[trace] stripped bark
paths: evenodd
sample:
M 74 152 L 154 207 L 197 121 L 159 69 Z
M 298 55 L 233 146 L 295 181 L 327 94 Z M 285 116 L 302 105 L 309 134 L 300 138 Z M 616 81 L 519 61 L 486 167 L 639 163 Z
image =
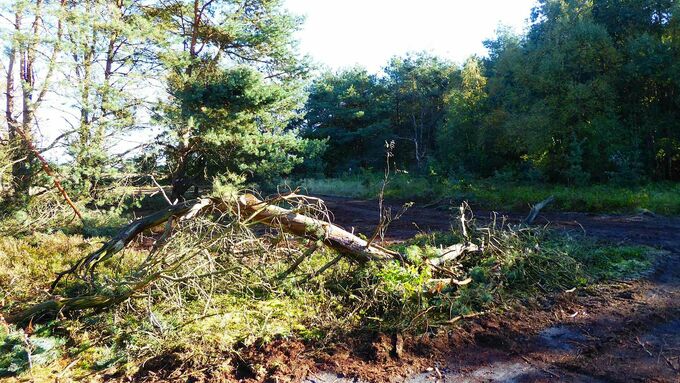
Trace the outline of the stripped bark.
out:
M 329 222 L 299 214 L 293 211 L 263 201 L 251 194 L 246 194 L 239 197 L 236 211 L 247 220 L 282 229 L 288 233 L 313 240 L 320 240 L 328 246 L 356 261 L 365 262 L 375 260 L 400 259 L 400 254 L 377 245 L 369 243 L 365 240 Z

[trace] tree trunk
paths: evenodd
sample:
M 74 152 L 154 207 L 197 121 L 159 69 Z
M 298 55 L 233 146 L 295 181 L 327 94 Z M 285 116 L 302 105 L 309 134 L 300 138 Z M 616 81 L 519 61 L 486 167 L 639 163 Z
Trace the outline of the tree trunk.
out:
M 23 198 L 29 195 L 30 179 L 30 156 L 25 141 L 18 131 L 23 127 L 29 126 L 29 131 L 24 130 L 24 133 L 30 137 L 30 123 L 32 119 L 28 114 L 31 110 L 27 102 L 31 103 L 27 93 L 29 85 L 24 83 L 27 71 L 31 72 L 31 67 L 27 67 L 26 49 L 22 47 L 18 40 L 18 36 L 21 32 L 22 18 L 21 9 L 17 9 L 15 15 L 15 33 L 10 50 L 10 54 L 7 74 L 6 95 L 6 117 L 8 125 L 8 135 L 11 142 L 15 146 L 12 151 L 12 185 L 15 198 Z M 15 99 L 14 92 L 15 88 L 14 75 L 14 65 L 19 54 L 19 71 L 22 82 L 22 97 L 23 101 L 22 118 L 21 123 L 15 116 Z
M 329 222 L 309 217 L 275 205 L 269 204 L 260 200 L 252 194 L 245 194 L 238 198 L 238 211 L 244 218 L 276 228 L 281 228 L 290 234 L 323 242 L 328 246 L 356 261 L 363 262 L 375 260 L 400 259 L 400 254 L 369 243 L 365 240 Z

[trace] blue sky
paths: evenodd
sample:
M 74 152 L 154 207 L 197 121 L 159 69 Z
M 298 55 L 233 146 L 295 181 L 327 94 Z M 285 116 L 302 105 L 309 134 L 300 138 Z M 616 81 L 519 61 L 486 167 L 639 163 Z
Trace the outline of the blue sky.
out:
M 285 0 L 286 7 L 293 13 L 306 16 L 306 22 L 298 36 L 302 52 L 310 55 L 316 62 L 334 69 L 360 64 L 375 72 L 379 71 L 392 56 L 415 51 L 427 51 L 457 62 L 462 62 L 471 54 L 484 54 L 483 40 L 492 37 L 499 24 L 507 25 L 519 31 L 523 29 L 536 0 L 331 0 Z

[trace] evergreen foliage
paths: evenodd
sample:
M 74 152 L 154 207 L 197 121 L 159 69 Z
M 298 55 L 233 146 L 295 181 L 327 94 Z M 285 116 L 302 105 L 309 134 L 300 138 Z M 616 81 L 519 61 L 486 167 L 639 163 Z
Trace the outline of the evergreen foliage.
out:
M 611 0 L 542 0 L 532 12 L 530 27 L 525 35 L 516 36 L 502 27 L 494 39 L 484 42 L 490 54 L 482 59 L 472 57 L 459 67 L 422 54 L 392 59 L 381 76 L 373 76 L 358 68 L 334 74 L 327 73 L 311 87 L 305 131 L 309 137 L 329 138 L 326 173 L 337 174 L 340 151 L 361 167 L 375 167 L 373 148 L 388 139 L 397 139 L 397 166 L 411 171 L 449 175 L 474 174 L 487 177 L 499 172 L 510 170 L 546 180 L 574 185 L 595 182 L 637 183 L 645 179 L 680 180 L 680 65 L 680 54 L 677 4 L 672 0 L 656 2 Z M 356 93 L 354 102 L 345 102 L 349 89 L 356 91 L 359 77 L 364 83 L 359 89 L 372 89 Z

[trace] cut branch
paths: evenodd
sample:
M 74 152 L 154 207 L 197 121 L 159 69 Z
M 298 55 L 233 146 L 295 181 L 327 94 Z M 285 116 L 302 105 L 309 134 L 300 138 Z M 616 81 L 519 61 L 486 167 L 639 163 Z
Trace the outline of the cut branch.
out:
M 144 231 L 160 225 L 175 217 L 181 220 L 191 219 L 210 207 L 224 213 L 230 211 L 243 218 L 246 223 L 258 223 L 270 226 L 300 237 L 319 241 L 356 261 L 362 262 L 400 258 L 399 254 L 376 245 L 367 246 L 366 241 L 329 222 L 306 216 L 261 200 L 251 194 L 246 194 L 239 197 L 235 203 L 219 199 L 203 198 L 176 204 L 143 218 L 134 221 L 120 231 L 117 235 L 107 242 L 98 250 L 82 258 L 70 268 L 58 274 L 50 289 L 52 292 L 63 277 L 72 274 L 82 274 L 91 273 L 98 264 L 110 258 L 121 250 L 139 234 Z

